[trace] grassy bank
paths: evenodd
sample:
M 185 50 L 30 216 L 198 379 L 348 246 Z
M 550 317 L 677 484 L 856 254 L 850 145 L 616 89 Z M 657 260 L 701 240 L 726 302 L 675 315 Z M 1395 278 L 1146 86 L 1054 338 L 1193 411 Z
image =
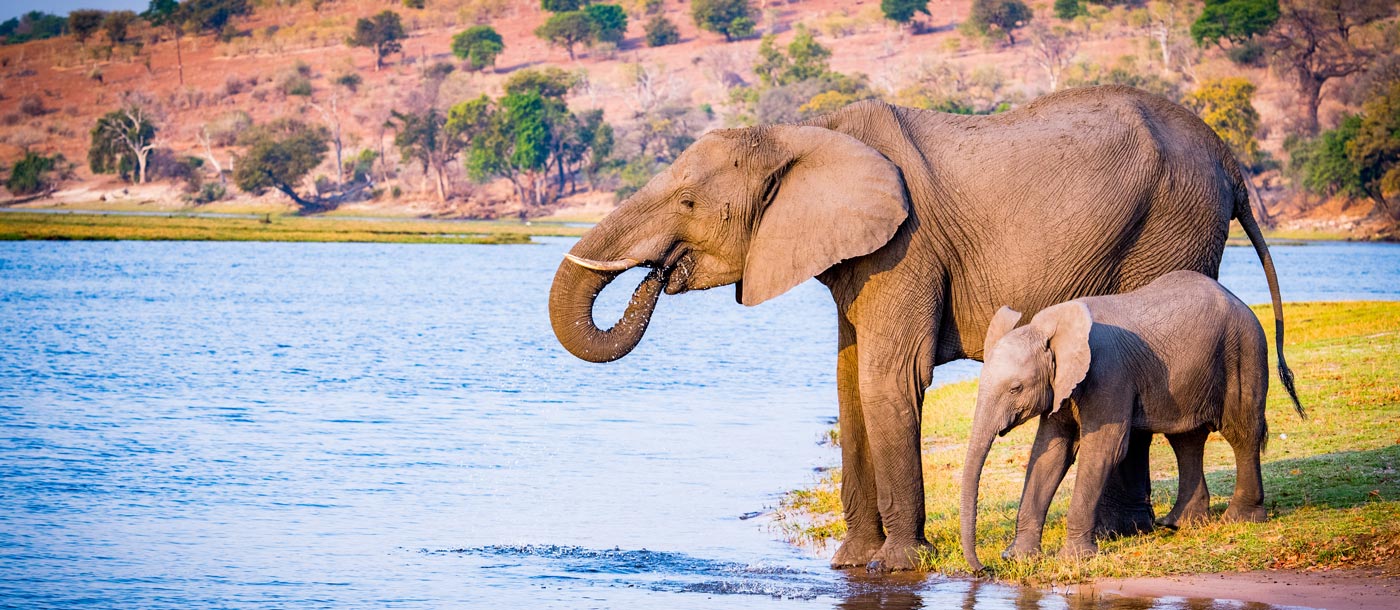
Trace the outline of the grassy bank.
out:
M 506 221 L 447 221 L 306 217 L 267 215 L 261 218 L 218 218 L 172 215 L 146 216 L 69 213 L 61 214 L 0 212 L 0 240 L 148 240 L 334 242 L 454 243 L 465 244 L 529 244 L 531 235 L 580 235 L 584 229 L 551 223 L 526 223 Z
M 1084 561 L 1061 561 L 1056 556 L 1065 539 L 1065 516 L 1075 472 L 1071 470 L 1051 507 L 1044 540 L 1045 557 L 1028 561 L 1003 561 L 998 557 L 1013 539 L 1014 519 L 1035 424 L 1025 425 L 995 443 L 982 480 L 978 543 L 979 554 L 997 579 L 1037 584 L 1078 582 L 1099 577 L 1126 577 L 1268 569 L 1298 569 L 1376 565 L 1400 566 L 1400 303 L 1288 303 L 1286 352 L 1310 419 L 1297 418 L 1275 376 L 1269 398 L 1270 440 L 1263 467 L 1269 521 L 1261 524 L 1228 524 L 1219 522 L 1234 485 L 1233 453 L 1218 433 L 1211 436 L 1205 456 L 1213 520 L 1203 525 L 1102 542 L 1100 556 Z M 938 388 L 927 395 L 924 407 L 924 469 L 928 515 L 927 536 L 938 550 L 922 560 L 928 569 L 948 574 L 967 574 L 958 541 L 959 478 L 976 394 L 975 380 Z M 839 471 L 833 471 L 811 488 L 789 493 L 781 503 L 778 522 L 791 539 L 804 544 L 823 544 L 844 534 L 838 494 Z M 1176 491 L 1174 456 L 1164 438 L 1158 437 L 1152 446 L 1153 499 L 1158 516 L 1168 513 Z M 1256 306 L 1266 329 L 1272 329 L 1270 312 Z

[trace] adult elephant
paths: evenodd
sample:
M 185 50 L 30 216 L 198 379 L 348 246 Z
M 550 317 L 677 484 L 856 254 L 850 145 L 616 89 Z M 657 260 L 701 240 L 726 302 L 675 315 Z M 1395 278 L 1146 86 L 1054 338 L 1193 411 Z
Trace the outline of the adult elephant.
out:
M 936 364 L 980 356 L 989 320 L 1003 304 L 1029 315 L 1072 298 L 1133 290 L 1172 270 L 1187 269 L 1216 277 L 1231 218 L 1239 219 L 1264 264 L 1281 336 L 1281 309 L 1273 266 L 1251 211 L 1238 163 L 1220 139 L 1192 113 L 1160 97 L 1122 86 L 1064 90 L 1002 115 L 960 116 L 864 101 L 803 124 L 712 131 L 699 139 L 671 165 L 580 239 L 557 270 L 550 296 L 551 323 L 560 342 L 577 357 L 600 363 L 623 357 L 639 342 L 662 289 L 669 294 L 735 284 L 737 301 L 755 306 L 814 276 L 829 288 L 838 312 L 839 346 L 837 364 L 843 468 L 842 499 L 848 534 L 831 562 L 834 567 L 865 565 L 874 570 L 912 569 L 926 545 L 920 442 L 920 402 Z M 1096 523 L 1109 533 L 1147 530 L 1152 524 L 1147 456 L 1150 434 L 1134 435 L 1129 457 L 1111 480 Z M 591 318 L 595 296 L 618 274 L 637 265 L 653 269 L 636 289 L 623 318 L 609 330 L 600 330 Z

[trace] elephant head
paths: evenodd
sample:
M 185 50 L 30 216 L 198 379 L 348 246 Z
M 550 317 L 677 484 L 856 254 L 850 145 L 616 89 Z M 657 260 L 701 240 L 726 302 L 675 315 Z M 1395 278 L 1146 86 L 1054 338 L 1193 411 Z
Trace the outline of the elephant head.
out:
M 976 513 L 979 483 L 985 460 L 995 438 L 1040 415 L 1057 411 L 1087 374 L 1090 362 L 1089 335 L 1093 322 L 1090 310 L 1081 302 L 1071 301 L 1044 309 L 1025 326 L 1013 331 L 1022 314 L 1007 307 L 999 308 L 989 325 L 983 348 L 984 358 L 972 428 L 964 466 L 960 520 L 962 548 L 966 559 L 975 572 L 983 568 L 975 553 Z
M 908 215 L 908 199 L 903 178 L 894 164 L 869 146 L 845 134 L 815 126 L 766 126 L 708 132 L 678 157 L 676 161 L 584 235 L 561 262 L 552 285 L 549 304 L 552 327 L 561 344 L 577 357 L 594 362 L 609 362 L 628 354 L 642 338 L 662 288 L 668 295 L 736 283 L 736 300 L 750 306 L 777 296 L 843 260 L 866 255 L 887 244 Z M 606 332 L 593 323 L 593 305 L 600 291 L 623 271 L 638 266 L 653 269 L 636 289 L 622 319 Z

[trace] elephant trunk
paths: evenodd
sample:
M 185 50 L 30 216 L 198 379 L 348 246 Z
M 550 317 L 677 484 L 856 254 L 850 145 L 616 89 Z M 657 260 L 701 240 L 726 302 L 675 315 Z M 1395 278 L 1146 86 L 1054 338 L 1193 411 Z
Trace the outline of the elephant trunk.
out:
M 598 254 L 610 254 L 608 245 L 621 241 L 606 227 L 599 225 L 576 245 L 560 264 L 551 288 L 549 306 L 552 327 L 560 343 L 572 354 L 584 360 L 597 363 L 613 361 L 626 355 L 636 347 L 646 330 L 658 299 L 666 284 L 666 272 L 656 268 L 637 286 L 625 312 L 617 323 L 607 330 L 600 329 L 593 321 L 593 308 L 597 297 L 606 286 L 627 269 L 642 264 L 637 259 L 623 256 L 595 259 Z
M 974 425 L 965 460 L 963 473 L 961 506 L 960 510 L 961 540 L 964 556 L 974 572 L 979 572 L 985 568 L 976 555 L 976 533 L 977 509 L 980 479 L 988 453 L 997 434 L 993 423 L 987 421 L 979 407 L 977 416 L 974 420 Z

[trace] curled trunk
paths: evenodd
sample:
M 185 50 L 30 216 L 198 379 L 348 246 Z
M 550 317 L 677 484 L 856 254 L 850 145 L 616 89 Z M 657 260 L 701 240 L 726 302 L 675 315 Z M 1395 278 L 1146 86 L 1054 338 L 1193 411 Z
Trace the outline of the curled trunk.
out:
M 987 432 L 980 429 L 987 427 L 986 422 L 975 421 L 973 437 L 969 443 L 964 465 L 962 487 L 962 496 L 960 512 L 961 540 L 964 556 L 974 572 L 983 570 L 984 566 L 979 560 L 976 554 L 976 537 L 977 507 L 980 479 L 986 459 L 996 435 L 995 432 Z
M 601 363 L 619 359 L 634 349 L 645 332 L 657 301 L 665 285 L 664 273 L 654 269 L 636 288 L 625 312 L 617 323 L 608 330 L 602 330 L 594 323 L 592 314 L 597 295 L 624 270 L 604 271 L 587 268 L 570 259 L 560 263 L 551 291 L 549 307 L 552 326 L 558 340 L 572 354 L 587 361 Z

